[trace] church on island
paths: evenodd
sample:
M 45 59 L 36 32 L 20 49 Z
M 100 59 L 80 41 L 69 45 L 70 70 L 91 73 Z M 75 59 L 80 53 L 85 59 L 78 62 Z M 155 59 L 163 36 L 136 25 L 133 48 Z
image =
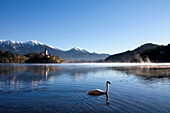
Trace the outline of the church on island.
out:
M 65 60 L 61 60 L 58 55 L 56 58 L 54 55 L 50 55 L 46 47 L 45 46 L 45 50 L 41 52 L 36 54 L 37 55 L 31 55 L 33 56 L 29 58 L 26 62 L 27 63 L 63 63 L 64 61 Z
M 46 56 L 48 59 L 50 56 L 48 53 L 47 48 L 45 48 L 44 52 L 41 52 L 40 55 L 42 56 Z
M 45 47 L 44 54 L 44 55 L 48 55 L 47 47 L 46 49 Z

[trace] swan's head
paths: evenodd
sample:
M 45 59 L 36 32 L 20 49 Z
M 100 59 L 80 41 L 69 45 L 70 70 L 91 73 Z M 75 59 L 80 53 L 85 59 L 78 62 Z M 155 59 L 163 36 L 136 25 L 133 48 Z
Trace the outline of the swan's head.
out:
M 111 84 L 108 80 L 107 83 L 111 85 Z

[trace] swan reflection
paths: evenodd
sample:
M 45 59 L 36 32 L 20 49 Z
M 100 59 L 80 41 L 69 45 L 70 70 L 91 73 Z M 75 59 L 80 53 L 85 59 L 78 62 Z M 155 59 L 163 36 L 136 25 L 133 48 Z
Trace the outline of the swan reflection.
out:
M 109 97 L 107 93 L 106 96 L 106 104 L 109 105 L 110 104 L 109 101 Z

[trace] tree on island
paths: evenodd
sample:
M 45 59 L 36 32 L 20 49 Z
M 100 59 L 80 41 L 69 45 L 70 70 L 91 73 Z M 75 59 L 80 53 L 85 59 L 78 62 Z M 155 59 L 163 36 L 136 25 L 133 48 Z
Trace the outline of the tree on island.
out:
M 25 56 L 21 55 L 15 55 L 12 53 L 8 51 L 4 52 L 0 51 L 0 63 L 25 63 L 25 60 L 29 59 Z

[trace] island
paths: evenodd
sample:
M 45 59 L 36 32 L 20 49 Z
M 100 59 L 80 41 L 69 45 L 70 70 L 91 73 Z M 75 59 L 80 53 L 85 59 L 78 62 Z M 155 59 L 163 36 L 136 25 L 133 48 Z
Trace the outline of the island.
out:
M 65 61 L 60 59 L 59 56 L 56 56 L 56 57 L 53 55 L 48 54 L 47 48 L 45 48 L 44 52 L 38 53 L 30 53 L 26 55 L 21 55 L 19 54 L 15 55 L 12 53 L 8 51 L 2 52 L 4 51 L 0 51 L 0 63 L 63 63 L 67 61 Z

